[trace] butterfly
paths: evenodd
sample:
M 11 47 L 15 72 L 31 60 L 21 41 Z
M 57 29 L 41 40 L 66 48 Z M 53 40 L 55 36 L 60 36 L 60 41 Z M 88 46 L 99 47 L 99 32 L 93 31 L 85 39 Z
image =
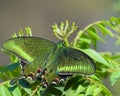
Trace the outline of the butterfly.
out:
M 64 41 L 61 41 L 56 44 L 55 43 L 45 39 L 39 37 L 21 36 L 22 37 L 17 37 L 6 40 L 2 45 L 2 49 L 9 53 L 14 55 L 20 59 L 21 73 L 21 75 L 14 80 L 16 80 L 20 78 L 23 78 L 30 83 L 33 83 L 39 80 L 42 83 L 47 85 L 45 86 L 49 86 L 52 83 L 56 83 L 60 81 L 61 79 L 59 78 L 62 78 L 76 74 L 79 74 L 90 75 L 95 73 L 95 64 L 93 60 L 88 55 L 77 49 L 67 46 L 66 46 Z

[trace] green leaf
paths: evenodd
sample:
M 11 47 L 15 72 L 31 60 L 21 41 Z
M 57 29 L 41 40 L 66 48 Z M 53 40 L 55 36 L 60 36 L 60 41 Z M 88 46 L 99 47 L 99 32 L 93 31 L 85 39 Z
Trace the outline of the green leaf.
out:
M 87 89 L 85 95 L 86 96 L 93 94 L 95 88 L 96 90 L 97 86 L 95 85 L 90 85 Z
M 49 86 L 48 89 L 47 89 L 45 94 L 43 95 L 47 96 L 49 95 L 44 95 L 47 93 L 52 94 L 54 96 L 61 96 L 62 94 L 62 92 L 58 89 L 52 86 Z M 53 92 L 53 90 L 54 90 L 54 91 Z M 51 96 L 51 95 L 50 94 L 50 96 Z
M 99 96 L 100 92 L 101 94 L 102 88 L 100 87 L 96 88 L 95 88 L 93 92 L 93 96 Z
M 37 91 L 37 96 L 42 96 L 40 94 L 40 90 Z
M 20 85 L 25 88 L 31 88 L 30 83 L 28 82 L 23 78 L 22 78 L 18 80 Z
M 95 51 L 91 49 L 85 49 L 83 50 L 79 49 L 88 55 L 93 59 L 98 62 L 103 64 L 107 66 L 110 66 L 108 62 L 98 53 Z
M 82 78 L 82 76 L 76 76 L 74 77 L 69 80 L 68 81 L 65 87 L 64 91 L 65 91 L 72 87 L 76 82 Z
M 101 81 L 96 75 L 92 75 L 89 77 L 93 79 L 93 80 L 101 82 Z
M 91 44 L 91 43 L 90 39 L 86 38 L 80 38 L 80 42 L 83 43 Z
M 102 90 L 106 95 L 107 96 L 112 96 L 111 92 L 102 84 L 101 85 Z
M 12 96 L 10 93 L 10 92 L 5 86 L 1 85 L 0 88 L 0 96 Z
M 97 33 L 97 31 L 95 27 L 93 26 L 92 26 L 87 29 L 93 32 L 96 33 Z
M 73 90 L 70 89 L 66 91 L 63 96 L 77 96 L 74 90 Z
M 85 81 L 85 82 L 81 84 L 81 86 L 86 87 L 88 87 L 89 86 L 91 82 L 87 81 Z
M 111 16 L 110 21 L 113 22 L 114 24 L 117 23 L 115 24 L 120 24 L 120 18 L 112 17 Z
M 98 27 L 101 31 L 102 32 L 109 34 L 112 38 L 114 35 L 111 31 L 104 26 L 102 25 L 104 24 L 97 24 Z
M 21 91 L 19 87 L 16 87 L 12 92 L 13 96 L 22 96 L 21 93 Z
M 87 30 L 89 33 L 89 34 L 91 37 L 97 39 L 95 40 L 100 40 L 101 42 L 106 43 L 106 41 L 105 41 L 99 36 L 95 33 L 93 31 Z
M 116 71 L 112 73 L 110 78 L 111 84 L 112 85 L 114 85 L 119 79 L 120 81 L 120 71 Z
M 91 76 L 93 79 L 92 80 L 96 86 L 99 86 L 96 88 L 100 88 L 99 91 L 101 91 L 101 95 L 104 96 L 112 96 L 111 92 L 108 90 L 102 82 L 103 81 L 99 81 L 101 80 L 95 76 Z M 97 93 L 92 93 L 95 94 L 99 94 Z M 102 90 L 103 91 L 100 90 L 101 88 Z M 95 91 L 94 90 L 94 92 L 95 92 Z
M 78 87 L 78 86 L 83 84 L 84 82 L 86 85 L 85 79 L 81 78 L 83 79 L 81 79 L 78 81 L 72 81 L 76 83 L 72 86 L 72 90 L 76 90 Z M 87 86 L 89 86 L 89 83 L 87 83 Z
M 4 67 L 0 68 L 0 72 L 2 73 L 8 71 L 12 71 L 18 67 L 20 63 L 15 63 L 8 65 Z
M 79 96 L 79 93 L 83 92 L 83 90 L 84 92 L 87 87 L 84 87 L 80 85 L 79 85 L 76 91 L 76 94 Z
M 29 94 L 33 93 L 32 92 L 31 88 L 27 88 L 23 87 L 23 88 L 25 91 L 26 92 Z

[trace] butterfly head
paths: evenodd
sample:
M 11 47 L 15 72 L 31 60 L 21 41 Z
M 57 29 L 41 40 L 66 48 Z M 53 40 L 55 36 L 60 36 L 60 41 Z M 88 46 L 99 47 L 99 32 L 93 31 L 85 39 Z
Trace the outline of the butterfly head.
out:
M 57 43 L 57 49 L 64 48 L 65 46 L 65 42 L 63 40 Z

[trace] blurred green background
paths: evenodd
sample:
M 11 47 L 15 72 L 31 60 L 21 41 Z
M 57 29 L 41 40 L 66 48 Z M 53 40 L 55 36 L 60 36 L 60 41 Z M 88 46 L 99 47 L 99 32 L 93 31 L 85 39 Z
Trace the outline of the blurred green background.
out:
M 49 40 L 56 42 L 59 40 L 53 35 L 51 25 L 55 24 L 53 23 L 58 23 L 67 19 L 71 22 L 75 21 L 77 26 L 78 25 L 80 30 L 81 29 L 82 29 L 87 25 L 93 22 L 100 20 L 104 20 L 104 19 L 108 20 L 111 16 L 118 17 L 120 16 L 120 0 L 0 0 L 0 45 L 6 40 L 10 37 L 13 32 L 18 32 L 19 29 L 28 26 L 30 26 L 33 32 L 33 35 L 48 39 Z M 111 51 L 115 52 L 119 51 L 120 53 L 120 47 L 116 47 L 112 44 L 114 44 L 114 39 L 109 39 L 111 38 L 107 37 L 107 41 L 109 41 L 107 45 L 103 45 L 100 43 L 99 42 L 97 51 Z M 120 96 L 120 90 L 119 92 L 120 87 L 118 86 L 120 86 L 119 82 L 112 87 L 111 86 L 109 83 L 109 80 L 105 80 L 105 83 L 115 96 Z M 9 57 L 4 54 L 1 51 L 0 53 L 0 57 L 1 65 L 5 65 L 9 63 Z

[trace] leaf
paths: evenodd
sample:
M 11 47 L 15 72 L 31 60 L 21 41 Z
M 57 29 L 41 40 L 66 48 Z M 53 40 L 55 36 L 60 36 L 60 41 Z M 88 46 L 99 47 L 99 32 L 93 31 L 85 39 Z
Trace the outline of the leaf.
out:
M 21 93 L 20 89 L 21 88 L 17 87 L 13 90 L 13 93 L 12 91 L 13 96 L 22 96 Z
M 0 72 L 2 73 L 8 71 L 12 71 L 18 67 L 20 63 L 15 63 L 8 65 L 4 67 L 0 68 Z
M 85 95 L 86 96 L 91 95 L 94 91 L 95 88 L 96 90 L 97 86 L 95 85 L 90 85 L 87 89 Z
M 89 81 L 86 81 L 80 85 L 84 86 L 82 87 L 87 87 L 91 84 L 90 83 Z
M 93 31 L 95 33 L 97 33 L 97 31 L 95 27 L 93 26 L 92 26 L 88 28 L 88 30 Z
M 31 88 L 27 88 L 23 87 L 24 91 L 28 93 L 29 94 L 33 93 L 32 92 Z
M 102 90 L 106 95 L 107 96 L 112 96 L 111 92 L 102 84 L 101 85 Z
M 82 78 L 82 76 L 76 76 L 74 77 L 69 80 L 68 81 L 64 89 L 64 91 L 68 90 L 69 88 L 73 86 L 76 82 Z
M 84 86 L 79 85 L 76 91 L 76 94 L 79 95 L 79 93 L 83 92 L 87 87 L 82 87 Z
M 112 73 L 110 77 L 111 85 L 114 85 L 119 79 L 120 81 L 120 71 L 116 71 Z
M 31 88 L 30 83 L 28 82 L 23 78 L 22 78 L 18 80 L 20 85 L 25 88 Z
M 91 44 L 91 43 L 90 39 L 86 38 L 80 38 L 80 42 L 84 43 Z
M 70 89 L 66 91 L 63 96 L 77 96 L 74 90 L 73 90 Z
M 42 96 L 40 94 L 40 90 L 37 91 L 37 96 Z
M 76 90 L 78 87 L 79 86 L 85 82 L 86 83 L 84 79 L 83 78 L 81 79 L 80 80 L 75 82 L 76 83 L 72 86 L 72 90 Z M 89 86 L 89 84 L 86 85 Z
M 106 41 L 105 41 L 99 36 L 95 33 L 93 31 L 87 30 L 89 33 L 89 34 L 91 37 L 97 39 L 95 40 L 100 40 L 101 42 L 106 43 Z
M 62 92 L 58 89 L 52 86 L 48 86 L 50 87 L 47 89 L 45 94 L 44 95 L 47 96 L 49 95 L 46 95 L 46 93 L 53 94 L 51 95 L 57 96 L 61 96 L 62 94 Z M 54 91 L 53 92 L 53 90 L 54 90 Z
M 5 86 L 1 85 L 0 88 L 0 96 L 12 96 L 10 93 L 10 92 Z M 17 94 L 17 96 L 18 96 L 18 95 Z
M 101 91 L 101 94 L 102 96 L 112 96 L 111 92 L 109 91 L 102 82 L 102 81 L 97 77 L 96 76 L 91 76 L 93 79 L 92 80 L 97 87 L 97 88 L 100 88 L 98 91 Z M 93 93 L 93 94 L 98 94 L 98 93 Z M 102 89 L 100 90 L 100 89 Z M 102 90 L 102 91 L 101 90 Z M 95 91 L 94 92 L 95 92 Z
M 13 63 L 19 62 L 19 58 L 11 54 L 10 57 L 10 61 Z
M 18 80 L 21 87 L 26 93 L 31 94 L 32 92 L 30 84 L 24 79 L 22 78 Z M 14 87 L 13 86 L 13 88 L 14 88 Z
M 93 96 L 99 96 L 100 92 L 101 94 L 102 88 L 100 86 L 99 88 L 95 88 L 93 92 Z
M 85 50 L 78 49 L 80 50 L 87 54 L 88 55 L 93 59 L 98 62 L 103 64 L 107 66 L 111 66 L 109 64 L 100 54 L 95 51 L 91 49 L 83 49 Z
M 89 77 L 93 79 L 93 80 L 101 82 L 101 81 L 96 75 L 92 75 Z
M 120 18 L 111 17 L 110 20 L 112 22 L 115 24 L 116 22 L 116 24 L 120 24 Z
M 104 26 L 102 25 L 104 24 L 97 24 L 98 27 L 101 31 L 102 32 L 109 34 L 112 38 L 114 35 L 111 31 Z

